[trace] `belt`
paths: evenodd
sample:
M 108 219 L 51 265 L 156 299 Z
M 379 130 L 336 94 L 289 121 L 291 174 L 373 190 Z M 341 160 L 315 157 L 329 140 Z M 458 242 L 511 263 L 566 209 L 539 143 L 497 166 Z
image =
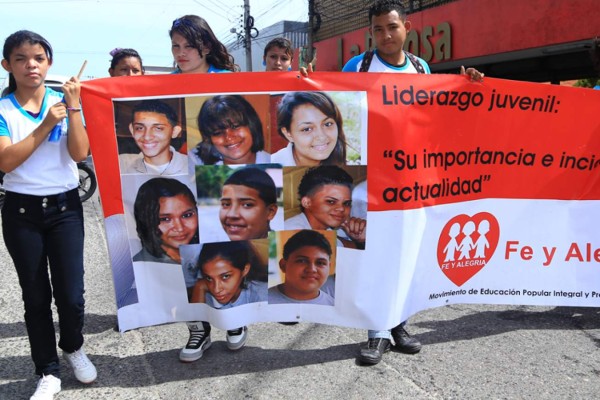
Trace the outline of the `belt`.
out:
M 19 206 L 19 213 L 25 213 L 27 207 L 32 207 L 36 208 L 40 206 L 45 209 L 54 206 L 63 212 L 67 210 L 70 205 L 74 205 L 80 202 L 79 197 L 78 189 L 76 188 L 65 192 L 53 195 L 46 195 L 42 196 L 25 194 L 7 191 L 6 194 L 6 201 L 16 202 Z

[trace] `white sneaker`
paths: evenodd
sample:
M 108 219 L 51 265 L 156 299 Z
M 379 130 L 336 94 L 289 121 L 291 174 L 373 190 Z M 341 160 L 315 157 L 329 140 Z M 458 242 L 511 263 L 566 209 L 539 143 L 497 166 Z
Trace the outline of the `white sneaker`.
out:
M 41 375 L 43 376 L 39 379 L 35 393 L 30 397 L 30 400 L 53 400 L 55 395 L 61 391 L 61 380 L 53 375 Z
M 238 350 L 242 348 L 245 344 L 247 340 L 248 336 L 248 330 L 246 326 L 233 330 L 228 330 L 226 334 L 226 342 L 228 349 L 233 350 Z
M 75 377 L 82 383 L 90 383 L 96 380 L 97 376 L 97 371 L 95 367 L 89 359 L 81 347 L 80 349 L 72 353 L 63 352 L 64 357 L 73 370 Z

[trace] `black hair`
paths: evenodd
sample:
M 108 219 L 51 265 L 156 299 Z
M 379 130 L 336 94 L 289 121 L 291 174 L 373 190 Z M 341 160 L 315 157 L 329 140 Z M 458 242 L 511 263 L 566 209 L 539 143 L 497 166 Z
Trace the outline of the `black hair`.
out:
M 3 50 L 3 58 L 9 62 L 10 62 L 10 56 L 15 48 L 19 47 L 26 43 L 33 45 L 39 44 L 44 50 L 50 65 L 53 60 L 53 51 L 49 42 L 39 34 L 26 30 L 20 30 L 8 36 L 5 40 Z M 16 82 L 12 73 L 9 73 L 9 82 L 7 94 L 13 93 L 17 88 Z
M 198 268 L 202 273 L 202 266 L 208 262 L 216 258 L 221 258 L 227 261 L 234 267 L 242 271 L 247 264 L 250 264 L 250 269 L 247 278 L 249 280 L 264 280 L 263 274 L 261 274 L 261 270 L 265 270 L 266 267 L 260 257 L 258 256 L 257 251 L 250 241 L 229 241 L 231 242 L 208 243 L 203 244 L 197 263 Z M 241 287 L 246 288 L 246 279 L 244 281 Z
M 402 20 L 406 20 L 407 15 L 401 0 L 376 0 L 369 8 L 368 14 L 369 16 L 369 24 L 371 24 L 373 16 L 378 16 L 389 13 L 393 11 L 396 11 Z
M 275 47 L 284 49 L 286 54 L 293 60 L 293 53 L 294 51 L 293 46 L 290 40 L 286 38 L 282 37 L 276 37 L 267 43 L 265 47 L 263 57 L 266 58 L 268 51 Z
M 293 252 L 303 247 L 313 246 L 319 248 L 327 253 L 330 258 L 332 254 L 332 248 L 330 243 L 324 235 L 318 231 L 305 229 L 299 231 L 289 238 L 284 245 L 283 250 L 283 257 L 286 261 Z
M 302 177 L 299 185 L 298 186 L 298 194 L 300 201 L 304 196 L 309 196 L 313 194 L 324 185 L 339 185 L 344 186 L 352 190 L 353 182 L 353 178 L 343 169 L 337 166 L 326 165 L 319 166 L 308 168 Z
M 132 116 L 131 120 L 134 121 L 135 119 L 135 114 L 141 112 L 151 112 L 165 115 L 172 126 L 176 126 L 180 124 L 179 123 L 177 115 L 173 108 L 168 104 L 159 100 L 144 100 L 139 103 L 135 105 L 132 111 Z
M 252 136 L 252 145 L 251 150 L 254 154 L 264 149 L 264 145 L 263 128 L 262 123 L 256 111 L 248 101 L 243 97 L 239 95 L 217 95 L 205 101 L 200 110 L 197 119 L 197 123 L 204 143 L 199 145 L 195 150 L 199 157 L 203 160 L 204 164 L 213 164 L 223 158 L 212 146 L 211 138 L 217 135 L 217 132 L 238 126 L 248 126 Z
M 162 248 L 161 232 L 159 228 L 160 221 L 159 217 L 160 211 L 160 199 L 167 197 L 174 197 L 178 195 L 184 195 L 195 207 L 196 200 L 190 188 L 181 182 L 175 179 L 158 177 L 149 180 L 140 186 L 134 202 L 134 216 L 136 223 L 136 230 L 143 246 L 149 253 L 158 258 L 166 254 Z M 199 243 L 198 232 L 188 244 L 194 244 Z
M 268 173 L 258 168 L 249 167 L 238 169 L 226 179 L 223 185 L 242 185 L 257 190 L 259 197 L 263 200 L 266 205 L 275 204 L 277 203 L 277 191 L 275 183 Z
M 288 140 L 281 130 L 284 128 L 289 132 L 294 111 L 297 107 L 306 104 L 311 104 L 327 116 L 335 120 L 338 130 L 338 135 L 336 144 L 333 150 L 326 160 L 321 161 L 322 165 L 346 165 L 346 139 L 343 127 L 343 119 L 338 107 L 334 102 L 326 93 L 320 92 L 288 92 L 283 97 L 278 107 L 277 114 L 277 119 L 278 131 L 281 136 Z
M 145 72 L 141 56 L 139 54 L 136 50 L 129 48 L 116 48 L 109 53 L 112 57 L 110 67 L 110 69 L 114 69 L 117 65 L 122 59 L 131 57 L 135 58 L 139 60 L 142 72 Z
M 210 51 L 206 56 L 207 62 L 217 68 L 232 71 L 238 71 L 239 67 L 234 62 L 234 58 L 227 50 L 227 49 L 216 37 L 206 20 L 196 15 L 185 15 L 173 21 L 172 27 L 169 31 L 169 36 L 172 38 L 173 33 L 177 33 L 184 37 L 191 46 L 198 50 L 200 57 L 203 57 L 203 50 L 206 46 Z

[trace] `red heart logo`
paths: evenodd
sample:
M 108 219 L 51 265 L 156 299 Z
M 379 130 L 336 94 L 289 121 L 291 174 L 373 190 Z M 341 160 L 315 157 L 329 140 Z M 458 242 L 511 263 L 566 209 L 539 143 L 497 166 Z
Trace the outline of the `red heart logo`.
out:
M 458 286 L 462 285 L 470 279 L 484 267 L 489 261 L 497 248 L 499 237 L 499 225 L 497 219 L 491 214 L 487 212 L 480 212 L 471 217 L 465 214 L 458 215 L 448 221 L 442 230 L 438 241 L 437 256 L 439 266 L 448 279 Z

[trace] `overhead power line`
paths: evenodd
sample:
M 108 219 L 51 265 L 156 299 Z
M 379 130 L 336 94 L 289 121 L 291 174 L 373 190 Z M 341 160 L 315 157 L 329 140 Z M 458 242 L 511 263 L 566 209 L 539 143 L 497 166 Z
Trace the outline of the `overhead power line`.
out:
M 213 7 L 218 9 L 224 13 L 225 15 L 218 13 L 217 13 L 211 6 L 210 11 L 228 20 L 228 15 L 230 12 L 230 10 L 226 9 L 222 4 L 213 0 L 203 0 L 202 2 L 198 0 L 193 0 L 194 2 L 195 3 L 208 9 L 208 8 L 205 3 L 208 2 L 209 4 L 210 2 Z

